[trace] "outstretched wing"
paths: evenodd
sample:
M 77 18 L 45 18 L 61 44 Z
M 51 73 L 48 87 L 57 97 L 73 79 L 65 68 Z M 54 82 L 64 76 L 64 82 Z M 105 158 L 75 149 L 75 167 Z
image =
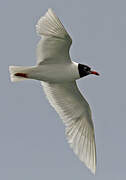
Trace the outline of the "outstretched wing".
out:
M 37 64 L 50 63 L 66 63 L 70 62 L 69 50 L 72 43 L 72 40 L 62 24 L 59 19 L 54 13 L 52 10 L 53 9 L 48 9 L 48 10 L 44 16 L 40 18 L 36 26 L 36 30 L 39 35 L 42 36 L 42 37 L 37 46 Z
M 66 128 L 66 133 L 67 139 L 71 147 L 80 160 L 85 163 L 88 168 L 94 173 L 95 173 L 96 167 L 96 151 L 95 140 L 94 131 L 91 114 L 90 108 L 87 102 L 82 95 L 79 90 L 77 86 L 75 80 L 74 82 L 62 84 L 55 84 L 51 83 L 41 82 L 43 86 L 45 93 L 50 103 L 55 109 L 62 119 L 65 124 Z

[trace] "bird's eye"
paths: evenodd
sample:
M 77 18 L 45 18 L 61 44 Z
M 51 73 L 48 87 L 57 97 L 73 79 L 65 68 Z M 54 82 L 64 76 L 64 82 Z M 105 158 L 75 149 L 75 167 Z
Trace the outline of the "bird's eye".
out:
M 84 70 L 86 71 L 90 71 L 91 68 L 87 66 L 84 66 Z

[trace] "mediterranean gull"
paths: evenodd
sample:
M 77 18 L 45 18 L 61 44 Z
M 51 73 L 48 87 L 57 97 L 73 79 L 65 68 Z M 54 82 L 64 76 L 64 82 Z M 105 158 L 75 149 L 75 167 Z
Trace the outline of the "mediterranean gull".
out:
M 44 16 L 40 18 L 36 26 L 36 30 L 38 34 L 41 38 L 37 46 L 37 65 L 28 67 L 14 66 L 9 67 L 11 81 L 14 82 L 23 80 L 28 79 L 33 79 L 41 81 L 44 91 L 50 103 L 54 108 L 57 112 L 63 121 L 65 125 L 66 129 L 65 130 L 68 142 L 75 153 L 79 158 L 91 171 L 91 172 L 95 174 L 96 168 L 96 150 L 94 130 L 92 119 L 91 111 L 89 105 L 80 92 L 75 81 L 90 74 L 99 75 L 96 71 L 92 71 L 89 66 L 77 63 L 71 60 L 69 53 L 69 50 L 72 43 L 72 40 L 59 19 L 52 10 L 53 9 L 49 9 Z

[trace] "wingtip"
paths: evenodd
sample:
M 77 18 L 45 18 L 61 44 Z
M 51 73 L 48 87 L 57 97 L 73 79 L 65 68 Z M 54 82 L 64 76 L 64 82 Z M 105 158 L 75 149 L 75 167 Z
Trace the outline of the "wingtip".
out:
M 96 164 L 91 166 L 92 165 L 89 165 L 84 162 L 83 162 L 93 175 L 95 176 L 96 172 Z
M 53 9 L 52 8 L 48 8 L 48 13 L 49 11 L 53 12 Z
M 92 168 L 94 169 L 90 169 L 90 170 L 95 177 L 96 173 L 96 168 Z

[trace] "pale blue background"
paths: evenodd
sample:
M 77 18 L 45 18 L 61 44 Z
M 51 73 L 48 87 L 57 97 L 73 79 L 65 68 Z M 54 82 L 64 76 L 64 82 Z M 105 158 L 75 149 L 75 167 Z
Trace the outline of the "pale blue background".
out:
M 0 7 L 0 99 L 0 180 L 51 180 L 49 179 L 60 180 L 69 179 L 74 180 L 101 180 L 112 179 L 117 180 L 126 178 L 126 86 L 126 1 L 120 0 L 61 0 L 1 0 Z M 78 82 L 80 88 L 91 106 L 95 127 L 97 150 L 97 169 L 95 178 L 89 171 L 77 158 L 67 144 L 64 132 L 64 126 L 59 117 L 47 101 L 39 82 L 35 81 L 29 81 L 12 84 L 9 78 L 8 65 L 34 65 L 36 61 L 35 49 L 39 38 L 36 34 L 35 29 L 35 25 L 39 17 L 43 15 L 49 7 L 52 7 L 61 20 L 72 37 L 73 43 L 71 50 L 71 58 L 76 61 L 87 64 L 96 70 L 101 73 L 101 77 L 91 76 L 84 78 Z

